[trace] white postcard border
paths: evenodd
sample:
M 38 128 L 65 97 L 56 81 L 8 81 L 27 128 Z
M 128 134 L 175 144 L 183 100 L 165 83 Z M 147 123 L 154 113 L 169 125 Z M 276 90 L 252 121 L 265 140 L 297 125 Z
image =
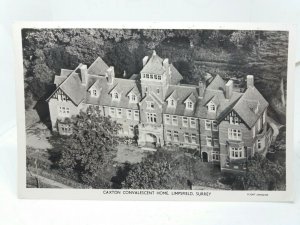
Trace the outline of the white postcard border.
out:
M 296 31 L 295 26 L 288 24 L 250 23 L 210 23 L 188 22 L 90 22 L 20 22 L 15 24 L 13 31 L 15 48 L 16 69 L 15 72 L 16 85 L 17 107 L 18 170 L 18 195 L 20 198 L 41 199 L 75 199 L 108 200 L 173 200 L 196 201 L 273 201 L 290 202 L 294 200 L 293 163 L 294 150 L 293 133 L 294 95 L 295 57 Z M 286 191 L 221 191 L 209 190 L 205 191 L 195 190 L 158 190 L 96 189 L 48 189 L 26 188 L 26 141 L 25 118 L 24 89 L 23 66 L 21 28 L 112 28 L 145 29 L 219 29 L 248 30 L 266 30 L 289 31 L 289 35 L 287 83 L 287 108 L 286 135 L 287 139 L 286 146 Z

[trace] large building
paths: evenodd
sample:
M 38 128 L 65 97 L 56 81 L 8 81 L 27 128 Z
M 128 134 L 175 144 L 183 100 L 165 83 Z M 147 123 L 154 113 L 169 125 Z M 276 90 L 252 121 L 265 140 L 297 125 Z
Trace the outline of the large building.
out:
M 143 67 L 139 74 L 134 74 L 128 79 L 115 77 L 114 67 L 107 65 L 101 58 L 97 58 L 94 63 L 88 66 L 81 64 L 74 70 L 62 69 L 60 75 L 55 77 L 56 89 L 48 99 L 52 126 L 53 130 L 65 135 L 72 133 L 70 125 L 65 123 L 65 119 L 77 114 L 89 106 L 94 106 L 98 108 L 103 116 L 108 116 L 123 125 L 119 135 L 131 137 L 136 137 L 139 146 L 146 148 L 175 145 L 184 148 L 193 148 L 199 150 L 202 160 L 219 164 L 222 171 L 240 171 L 245 169 L 247 160 L 257 152 L 262 153 L 266 152 L 272 140 L 272 130 L 268 124 L 267 119 L 268 103 L 254 86 L 254 78 L 251 74 L 247 76 L 247 87 L 243 90 L 235 88 L 232 80 L 225 82 L 218 74 L 214 77 L 208 76 L 205 81 L 200 81 L 198 85 L 181 84 L 182 76 L 168 59 L 161 59 L 154 50 L 152 55 L 143 58 Z

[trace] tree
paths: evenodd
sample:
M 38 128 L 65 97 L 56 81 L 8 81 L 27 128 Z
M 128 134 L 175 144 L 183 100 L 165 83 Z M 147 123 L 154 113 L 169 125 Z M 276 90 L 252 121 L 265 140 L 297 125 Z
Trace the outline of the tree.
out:
M 117 143 L 116 136 L 120 128 L 120 125 L 109 118 L 101 116 L 99 110 L 89 107 L 86 113 L 82 112 L 78 115 L 74 117 L 69 121 L 72 126 L 72 135 L 64 138 L 65 143 L 64 145 L 59 165 L 64 168 L 67 172 L 75 174 L 80 181 L 85 183 L 94 187 L 107 186 L 107 183 L 101 184 L 97 183 L 97 179 L 101 178 L 101 172 L 103 172 L 110 163 L 115 152 Z
M 265 157 L 260 154 L 255 154 L 255 156 L 248 162 L 246 174 L 238 175 L 233 183 L 233 189 L 252 190 L 276 190 L 284 188 L 282 184 L 285 179 L 285 172 L 284 167 L 276 163 L 272 162 Z
M 188 189 L 191 187 L 191 183 L 194 182 L 195 178 L 198 178 L 196 174 L 200 171 L 194 167 L 199 163 L 199 159 L 195 158 L 186 154 L 182 151 L 171 151 L 164 149 L 159 149 L 154 153 L 149 155 L 143 159 L 140 163 L 133 165 L 129 169 L 129 173 L 127 167 L 125 180 L 122 183 L 122 188 L 143 189 Z

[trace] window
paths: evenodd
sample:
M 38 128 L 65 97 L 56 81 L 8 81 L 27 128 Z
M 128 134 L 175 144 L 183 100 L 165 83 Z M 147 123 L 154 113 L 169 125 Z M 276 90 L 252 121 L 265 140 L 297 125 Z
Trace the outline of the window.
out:
M 64 116 L 65 117 L 70 115 L 70 108 L 66 107 L 60 106 L 58 112 L 60 116 Z
M 122 110 L 123 109 L 119 108 L 117 110 L 117 116 L 118 118 L 122 118 Z
M 136 110 L 134 112 L 134 120 L 137 120 L 138 122 L 139 118 L 139 112 L 140 111 Z
M 157 78 L 159 80 L 161 80 L 161 75 L 158 75 Z
M 190 127 L 192 128 L 196 128 L 196 119 L 194 118 L 190 118 Z
M 177 106 L 176 105 L 174 99 L 170 98 L 168 101 L 168 106 L 173 107 Z
M 211 121 L 209 120 L 205 120 L 205 129 L 207 130 L 211 130 Z
M 71 134 L 72 130 L 71 132 L 71 126 L 68 124 L 60 124 L 61 129 L 61 133 L 66 135 Z
M 131 109 L 127 109 L 127 119 L 132 119 L 132 110 Z
M 230 124 L 237 125 L 239 124 L 239 118 L 234 116 L 230 116 Z
M 160 92 L 160 89 L 158 87 L 156 90 L 157 94 L 161 93 Z
M 149 79 L 149 74 L 146 74 L 146 78 Z
M 183 128 L 184 127 L 188 127 L 188 118 L 186 117 L 182 117 Z
M 171 141 L 172 139 L 172 132 L 169 130 L 168 129 L 166 133 L 167 135 L 167 141 Z
M 174 137 L 173 138 L 174 142 L 179 142 L 179 136 L 178 131 L 174 131 Z
M 172 125 L 176 125 L 177 127 L 178 123 L 178 117 L 176 116 L 172 116 Z
M 165 124 L 168 124 L 169 126 L 170 122 L 170 115 L 165 115 Z
M 230 158 L 236 158 L 234 159 L 239 158 L 244 158 L 244 154 L 243 147 L 230 147 Z
M 207 146 L 212 147 L 212 138 L 209 136 L 206 137 Z
M 218 131 L 218 128 L 217 121 L 212 121 L 212 128 L 214 131 Z
M 212 160 L 215 161 L 220 161 L 220 156 L 219 152 L 213 151 L 212 154 Z
M 135 94 L 131 94 L 129 98 L 130 102 L 135 103 L 137 102 L 137 98 Z
M 216 112 L 216 107 L 214 103 L 212 102 L 210 102 L 207 106 L 209 112 Z
M 96 97 L 97 95 L 97 90 L 93 89 L 91 92 L 92 96 Z
M 150 109 L 154 109 L 154 103 L 150 101 L 145 102 L 147 103 L 147 108 Z
M 193 103 L 194 102 L 188 101 L 186 103 L 186 108 L 189 109 L 193 109 Z
M 191 137 L 191 142 L 194 144 L 196 144 L 196 134 L 192 134 Z
M 157 122 L 157 118 L 155 113 L 147 113 L 147 122 L 150 123 L 156 123 Z
M 119 100 L 119 94 L 116 92 L 114 92 L 113 95 L 113 100 Z
M 236 129 L 228 129 L 228 138 L 232 140 L 240 140 L 242 139 L 242 135 L 240 130 Z
M 109 108 L 109 114 L 111 117 L 115 117 L 115 108 Z
M 264 111 L 263 116 L 263 124 L 265 124 L 266 120 L 266 111 Z
M 257 141 L 257 146 L 259 150 L 262 148 L 261 140 L 259 138 Z
M 149 78 L 150 76 L 150 79 L 153 79 L 153 74 L 150 74 Z
M 154 79 L 157 80 L 157 75 L 154 75 Z
M 188 133 L 184 133 L 184 141 L 185 143 L 189 143 L 190 141 L 190 137 Z

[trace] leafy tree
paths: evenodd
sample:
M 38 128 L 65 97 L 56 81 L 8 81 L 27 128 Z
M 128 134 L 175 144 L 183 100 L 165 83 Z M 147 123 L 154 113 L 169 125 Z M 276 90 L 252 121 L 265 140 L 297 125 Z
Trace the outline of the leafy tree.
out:
M 103 176 L 102 171 L 105 175 L 104 171 L 114 155 L 117 143 L 116 136 L 120 128 L 120 125 L 109 118 L 101 116 L 99 111 L 91 107 L 87 109 L 87 113 L 82 112 L 77 116 L 73 117 L 70 122 L 72 125 L 72 135 L 64 138 L 65 143 L 63 149 L 59 165 L 65 169 L 69 173 L 75 173 L 79 181 L 83 182 L 94 187 L 104 186 L 108 186 L 108 183 L 100 184 L 96 181 Z
M 285 172 L 284 167 L 276 163 L 272 162 L 265 157 L 260 154 L 255 154 L 255 156 L 248 162 L 246 174 L 238 175 L 233 183 L 233 189 L 250 190 L 273 190 L 284 189 L 285 177 Z

